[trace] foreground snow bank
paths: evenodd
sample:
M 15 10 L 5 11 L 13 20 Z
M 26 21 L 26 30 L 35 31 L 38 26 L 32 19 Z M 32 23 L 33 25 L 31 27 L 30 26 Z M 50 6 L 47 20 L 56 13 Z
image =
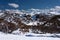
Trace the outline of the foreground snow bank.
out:
M 0 40 L 60 40 L 60 38 L 56 38 L 50 37 L 27 37 L 23 35 L 17 35 L 9 34 L 5 34 L 0 32 Z

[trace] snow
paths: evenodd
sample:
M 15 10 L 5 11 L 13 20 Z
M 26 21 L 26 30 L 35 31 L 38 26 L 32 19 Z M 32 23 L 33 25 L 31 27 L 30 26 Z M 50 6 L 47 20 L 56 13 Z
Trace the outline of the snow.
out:
M 33 22 L 31 22 L 25 25 L 37 25 L 37 21 Z
M 0 16 L 4 14 L 5 13 L 0 13 Z
M 20 34 L 19 30 L 20 29 L 16 30 L 11 34 L 5 33 L 0 32 L 0 40 L 60 40 L 60 34 L 48 34 L 50 33 L 42 34 L 37 34 L 29 32 L 30 33 Z M 57 35 L 57 36 L 56 37 L 56 35 Z
M 49 12 L 52 14 L 56 15 L 60 15 L 60 13 L 56 12 Z
M 9 34 L 5 34 L 1 32 L 0 33 L 0 40 L 60 40 L 60 38 L 48 37 L 28 37 L 23 35 L 19 35 Z M 31 35 L 35 35 L 37 34 L 33 34 Z

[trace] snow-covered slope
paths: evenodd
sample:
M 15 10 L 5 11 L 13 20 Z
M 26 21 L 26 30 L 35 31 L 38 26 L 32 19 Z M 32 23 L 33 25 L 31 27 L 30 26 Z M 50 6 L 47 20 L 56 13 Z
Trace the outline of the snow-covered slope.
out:
M 17 35 L 9 34 L 5 34 L 0 32 L 0 40 L 60 40 L 60 38 L 55 37 L 57 38 L 53 37 L 38 37 L 34 36 L 36 37 L 32 36 L 28 37 L 29 36 L 21 35 Z M 31 35 L 35 35 L 37 34 L 33 34 Z

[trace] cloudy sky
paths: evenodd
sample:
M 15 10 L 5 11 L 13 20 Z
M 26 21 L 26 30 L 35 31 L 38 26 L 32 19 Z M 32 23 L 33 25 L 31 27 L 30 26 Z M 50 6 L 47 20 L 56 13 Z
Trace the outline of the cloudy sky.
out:
M 55 6 L 60 6 L 60 0 L 0 0 L 0 9 L 29 9 L 33 8 L 38 9 L 51 8 Z

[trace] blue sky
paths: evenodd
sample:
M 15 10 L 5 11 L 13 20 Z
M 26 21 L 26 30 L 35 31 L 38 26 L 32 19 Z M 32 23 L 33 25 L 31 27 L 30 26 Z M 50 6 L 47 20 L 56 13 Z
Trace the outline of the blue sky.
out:
M 0 9 L 32 9 L 30 8 L 38 9 L 51 8 L 55 6 L 60 6 L 60 0 L 0 0 Z M 10 3 L 14 3 L 18 5 L 20 6 L 17 8 L 15 8 L 10 5 L 7 5 Z

